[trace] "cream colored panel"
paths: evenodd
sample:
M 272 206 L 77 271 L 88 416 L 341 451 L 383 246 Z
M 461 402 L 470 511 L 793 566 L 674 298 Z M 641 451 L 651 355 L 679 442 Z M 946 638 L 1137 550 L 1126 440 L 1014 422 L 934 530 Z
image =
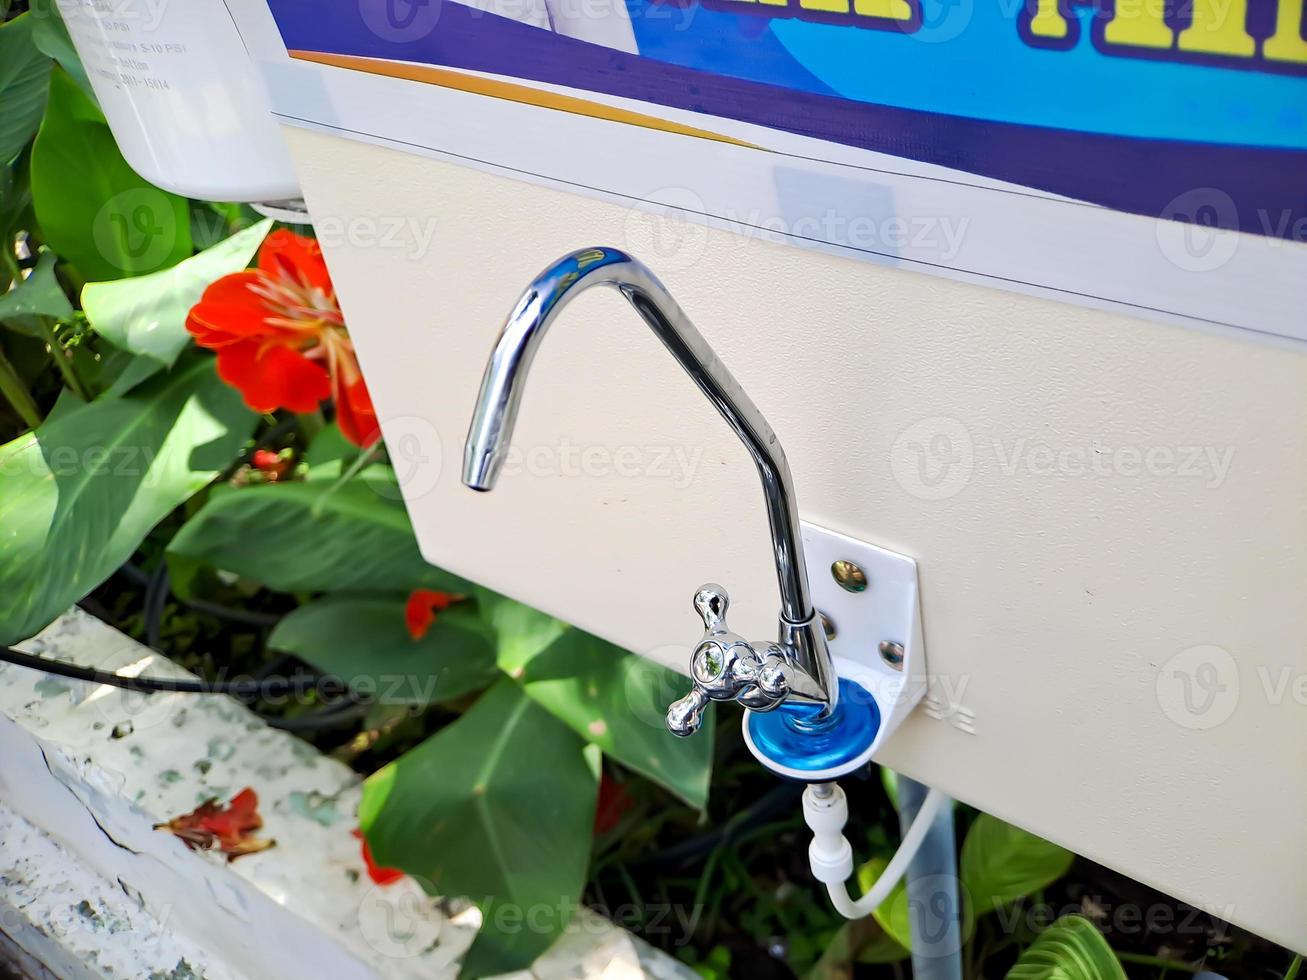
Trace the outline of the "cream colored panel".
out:
M 407 458 L 426 427 L 438 434 L 444 468 L 409 480 L 409 505 L 427 558 L 680 668 L 699 631 L 688 600 L 699 583 L 716 579 L 731 589 L 739 631 L 770 636 L 777 606 L 760 493 L 745 451 L 618 295 L 592 292 L 571 306 L 538 356 L 517 429 L 518 469 L 493 494 L 473 494 L 458 483 L 461 445 L 486 352 L 521 287 L 559 253 L 594 244 L 626 247 L 653 267 L 768 416 L 790 455 L 803 517 L 919 559 L 927 655 L 942 719 L 917 713 L 886 750 L 884 761 L 953 795 L 1292 947 L 1307 947 L 1307 357 L 1243 336 L 1205 334 L 690 227 L 683 236 L 655 235 L 651 219 L 618 206 L 321 134 L 287 130 L 308 202 L 317 219 L 334 221 L 326 252 L 395 454 Z M 348 229 L 410 221 L 392 244 Z

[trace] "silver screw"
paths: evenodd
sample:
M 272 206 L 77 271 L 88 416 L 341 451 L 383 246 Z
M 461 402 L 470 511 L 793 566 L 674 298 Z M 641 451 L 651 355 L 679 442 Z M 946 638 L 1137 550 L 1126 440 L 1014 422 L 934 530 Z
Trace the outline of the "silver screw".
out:
M 865 573 L 862 568 L 852 561 L 841 559 L 832 563 L 831 572 L 834 579 L 844 590 L 854 594 L 864 592 L 868 586 L 868 581 Z
M 905 653 L 903 645 L 892 641 L 882 641 L 878 646 L 878 650 L 882 659 L 887 665 L 896 670 L 902 670 Z
M 823 612 L 819 612 L 819 614 L 824 631 L 827 640 L 833 640 L 837 634 L 837 630 L 835 625 L 831 619 Z

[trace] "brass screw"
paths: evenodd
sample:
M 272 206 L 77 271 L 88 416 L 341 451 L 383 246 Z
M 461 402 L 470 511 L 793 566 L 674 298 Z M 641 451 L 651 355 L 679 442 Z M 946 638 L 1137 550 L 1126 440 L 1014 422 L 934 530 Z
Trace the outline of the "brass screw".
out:
M 868 582 L 865 572 L 855 562 L 841 559 L 831 563 L 831 573 L 835 580 L 844 590 L 854 594 L 864 592 L 868 586 Z
M 835 625 L 825 613 L 819 613 L 824 632 L 827 640 L 832 640 L 836 637 L 837 633 Z
M 902 670 L 905 653 L 903 645 L 892 641 L 882 641 L 878 646 L 878 650 L 882 659 L 887 665 L 896 670 Z

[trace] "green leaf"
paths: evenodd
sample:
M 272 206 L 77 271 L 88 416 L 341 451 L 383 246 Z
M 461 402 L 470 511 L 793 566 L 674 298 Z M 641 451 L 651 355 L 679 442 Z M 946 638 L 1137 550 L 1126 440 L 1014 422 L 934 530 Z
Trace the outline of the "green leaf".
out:
M 1075 856 L 1071 852 L 982 812 L 972 825 L 963 844 L 960 861 L 961 880 L 977 915 L 999 908 L 1042 889 L 1064 875 L 1070 868 Z
M 33 39 L 37 48 L 48 57 L 54 59 L 77 83 L 81 90 L 93 101 L 97 101 L 84 67 L 74 46 L 54 0 L 31 0 L 29 7 L 30 14 L 34 18 Z
M 589 860 L 598 781 L 597 753 L 587 750 L 580 738 L 529 699 L 514 682 L 504 679 L 484 695 L 465 715 L 368 779 L 360 806 L 359 821 L 378 864 L 403 868 L 434 894 L 467 896 L 482 906 L 483 926 L 462 964 L 461 978 L 481 977 L 526 968 L 561 935 L 580 896 Z
M 844 923 L 827 945 L 820 958 L 805 975 L 805 980 L 852 980 L 856 963 L 881 964 L 900 962 L 911 954 L 885 931 L 873 916 Z
M 526 662 L 517 676 L 529 696 L 610 757 L 663 786 L 699 810 L 706 806 L 712 763 L 714 715 L 706 713 L 703 727 L 695 738 L 682 739 L 670 734 L 664 721 L 668 703 L 685 693 L 688 681 L 659 664 L 626 651 L 578 629 L 568 628 Z
M 272 224 L 271 218 L 265 220 L 174 266 L 151 274 L 113 281 L 88 283 L 82 291 L 81 302 L 91 326 L 120 349 L 153 359 L 162 367 L 171 365 L 191 339 L 184 326 L 188 313 L 211 283 L 223 276 L 247 268 Z
M 238 395 L 216 378 L 211 357 L 184 359 L 170 372 L 123 398 L 106 398 L 67 409 L 35 430 L 0 448 L 0 576 L 0 642 L 10 644 L 33 635 L 98 584 L 130 557 L 147 533 L 174 508 L 214 478 L 229 462 L 253 429 L 255 417 L 242 406 Z
M 33 39 L 34 19 L 30 13 L 25 13 L 0 26 L 0 164 L 7 164 L 19 154 L 38 130 L 46 105 L 52 62 L 36 46 Z
M 405 593 L 420 586 L 459 594 L 470 588 L 465 581 L 425 563 L 420 554 L 394 479 L 380 467 L 372 467 L 344 485 L 315 482 L 268 483 L 214 496 L 176 535 L 169 550 L 283 591 L 361 591 Z
M 1097 928 L 1086 918 L 1079 916 L 1067 916 L 1058 920 L 1038 936 L 1006 975 L 1006 980 L 1126 980 L 1126 975 L 1117 957 Z
M 331 597 L 302 606 L 281 620 L 269 638 L 268 646 L 295 654 L 321 670 L 344 679 L 356 692 L 370 694 L 379 704 L 423 704 L 449 700 L 485 687 L 500 675 L 486 628 L 467 604 L 442 610 L 422 638 L 415 640 L 407 630 L 404 599 L 360 597 Z
M 18 320 L 20 324 L 32 317 L 39 316 L 61 319 L 73 314 L 73 308 L 55 274 L 56 256 L 47 250 L 43 250 L 39 257 L 37 265 L 23 282 L 7 293 L 0 295 L 0 320 L 11 321 Z M 37 327 L 25 328 L 24 332 L 38 333 Z
M 891 804 L 897 809 L 898 807 L 898 774 L 894 771 L 884 766 L 880 766 L 880 776 L 883 788 Z
M 123 159 L 100 112 L 65 72 L 56 69 L 51 76 L 49 103 L 32 152 L 31 185 L 36 213 L 50 247 L 74 264 L 86 279 L 105 280 L 144 274 L 168 267 L 189 256 L 192 250 L 187 202 L 145 182 Z
M 337 422 L 334 421 L 323 426 L 313 438 L 305 454 L 304 460 L 308 468 L 306 479 L 335 481 L 339 479 L 358 456 L 360 449 L 344 437 Z
M 30 216 L 31 196 L 30 192 L 29 171 L 25 155 L 20 155 L 19 159 L 7 165 L 0 165 L 0 240 L 11 242 Z M 5 278 L 0 280 L 0 286 L 4 285 L 10 275 L 6 273 L 1 273 Z
M 905 879 L 900 879 L 883 902 L 872 913 L 877 923 L 904 950 L 911 950 L 911 930 L 909 904 Z M 875 857 L 859 866 L 856 877 L 864 895 L 883 874 L 889 861 L 882 857 Z

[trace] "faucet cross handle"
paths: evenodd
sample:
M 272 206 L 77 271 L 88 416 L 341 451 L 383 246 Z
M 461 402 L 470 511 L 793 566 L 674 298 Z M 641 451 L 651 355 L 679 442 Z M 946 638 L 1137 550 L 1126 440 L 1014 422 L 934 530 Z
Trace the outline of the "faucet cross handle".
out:
M 710 583 L 697 590 L 694 597 L 694 605 L 704 624 L 706 633 L 691 655 L 690 670 L 694 686 L 689 694 L 670 705 L 667 714 L 667 726 L 672 733 L 684 737 L 698 730 L 702 722 L 703 713 L 709 702 L 735 700 L 754 711 L 767 711 L 779 705 L 790 692 L 784 650 L 777 643 L 751 643 L 730 631 L 726 621 L 730 597 L 721 586 Z

